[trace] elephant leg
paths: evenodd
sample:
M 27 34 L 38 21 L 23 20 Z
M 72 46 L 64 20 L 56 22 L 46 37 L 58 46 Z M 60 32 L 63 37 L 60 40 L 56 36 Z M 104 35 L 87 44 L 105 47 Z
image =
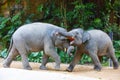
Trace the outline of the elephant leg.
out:
M 56 53 L 52 53 L 52 55 L 50 55 L 55 61 L 56 65 L 55 63 L 55 69 L 58 70 L 60 69 L 60 65 L 61 61 L 59 55 Z
M 24 40 L 19 39 L 22 41 L 17 40 L 15 41 L 17 44 L 16 43 L 16 47 L 18 51 L 21 56 L 22 60 L 23 68 L 28 70 L 32 70 L 32 69 L 29 64 L 29 62 L 27 56 L 28 52 L 27 54 L 27 50 L 25 46 L 26 46 L 24 42 Z
M 101 64 L 97 55 L 97 52 L 96 52 L 92 50 L 93 51 L 89 51 L 89 54 L 93 61 L 94 65 L 94 70 L 100 71 L 102 68 Z
M 43 54 L 42 61 L 40 68 L 40 69 L 44 70 L 48 69 L 46 67 L 47 61 L 48 63 L 49 56 L 45 54 Z
M 98 56 L 100 62 L 102 62 L 102 56 Z
M 75 54 L 73 59 L 68 68 L 66 69 L 68 72 L 72 72 L 75 66 L 79 61 L 81 58 L 83 54 L 84 53 L 79 53 L 79 52 L 78 50 Z
M 45 49 L 45 54 L 50 56 L 51 57 L 55 60 L 55 69 L 58 70 L 60 69 L 60 62 L 61 64 L 60 58 L 55 49 L 53 48 L 49 48 L 49 47 L 48 45 Z
M 24 69 L 31 70 L 32 70 L 31 65 L 30 67 L 29 63 L 26 53 L 20 52 L 22 58 L 22 62 Z
M 18 51 L 16 49 L 14 45 L 13 45 L 8 55 L 8 56 L 3 63 L 3 67 L 6 68 L 10 67 L 10 65 L 13 59 L 18 55 Z
M 108 53 L 108 56 L 112 59 L 113 63 L 113 65 L 114 69 L 118 69 L 119 65 L 116 57 L 113 50 L 111 48 Z

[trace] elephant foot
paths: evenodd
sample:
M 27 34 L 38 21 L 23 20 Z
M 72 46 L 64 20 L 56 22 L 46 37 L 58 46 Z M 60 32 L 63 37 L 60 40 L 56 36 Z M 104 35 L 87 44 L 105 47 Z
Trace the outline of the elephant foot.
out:
M 3 66 L 5 68 L 9 68 L 10 66 L 4 63 Z
M 33 69 L 29 66 L 23 68 L 27 70 L 31 70 Z
M 94 70 L 99 71 L 101 71 L 102 67 L 101 67 L 97 65 L 95 65 L 94 68 Z
M 71 72 L 72 72 L 72 70 L 68 68 L 67 67 L 66 71 Z
M 47 68 L 46 67 L 41 65 L 39 69 L 43 70 L 47 70 Z
M 114 69 L 118 69 L 119 65 L 117 62 L 115 63 L 114 64 Z
M 72 72 L 74 67 L 71 65 L 66 69 L 66 71 L 71 72 Z

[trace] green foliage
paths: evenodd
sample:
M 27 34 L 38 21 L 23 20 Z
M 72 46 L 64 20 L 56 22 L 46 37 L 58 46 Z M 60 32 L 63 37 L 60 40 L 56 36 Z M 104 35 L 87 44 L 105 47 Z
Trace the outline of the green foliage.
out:
M 0 17 L 1 24 L 0 25 L 0 41 L 1 41 L 5 44 L 2 46 L 6 47 L 7 42 L 9 41 L 11 36 L 16 29 L 22 24 L 21 17 L 21 13 L 19 13 L 14 16 L 10 18 L 11 17 L 6 18 L 2 17 Z
M 81 61 L 80 59 L 80 64 L 85 64 L 88 63 L 86 64 L 92 63 L 91 57 L 86 54 L 83 54 Z
M 106 26 L 104 30 L 107 32 L 118 32 L 118 34 L 120 30 L 118 26 L 116 25 L 118 24 L 107 24 L 110 26 Z
M 38 12 L 42 12 L 43 10 L 43 4 L 42 4 L 38 6 L 37 10 Z
M 17 2 L 15 3 L 20 3 L 22 1 L 20 0 L 14 0 Z
M 7 57 L 7 49 L 5 48 L 2 52 L 1 50 L 0 57 L 5 58 Z
M 0 17 L 0 23 L 1 21 L 0 28 L 1 29 L 3 29 L 6 25 L 6 23 L 11 19 L 9 18 Z
M 29 56 L 28 60 L 31 62 L 41 62 L 43 54 L 43 51 L 39 52 L 33 52 L 30 54 L 29 54 L 28 58 Z
M 74 25 L 71 27 L 78 28 L 76 27 L 81 27 L 87 29 L 90 27 L 92 20 L 90 19 L 95 17 L 93 9 L 95 8 L 95 5 L 91 3 L 84 4 L 77 2 L 76 2 L 72 4 L 75 5 L 75 6 L 72 11 L 69 11 L 71 12 L 67 14 L 68 16 L 67 15 L 68 19 L 67 20 L 71 22 L 70 24 Z
M 62 51 L 59 52 L 60 59 L 61 57 L 61 62 L 64 63 L 70 63 L 71 59 L 72 61 L 73 56 L 70 56 L 66 53 Z
M 114 41 L 114 45 L 115 51 L 116 56 L 120 63 L 120 40 L 116 41 Z

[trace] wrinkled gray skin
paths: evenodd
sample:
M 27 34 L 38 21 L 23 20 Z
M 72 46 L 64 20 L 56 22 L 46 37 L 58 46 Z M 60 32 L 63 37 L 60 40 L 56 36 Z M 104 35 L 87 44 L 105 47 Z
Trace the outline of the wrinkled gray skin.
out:
M 57 69 L 57 71 L 60 67 L 60 58 L 57 53 L 55 49 L 55 47 L 57 47 L 61 49 L 66 48 L 68 48 L 69 44 L 69 42 L 68 42 L 66 37 L 64 36 L 64 32 L 66 32 L 66 30 L 64 29 L 51 24 L 43 23 L 30 23 L 32 24 L 27 24 L 22 26 L 18 29 L 15 32 L 12 36 L 11 41 L 9 53 L 8 57 L 6 58 L 3 64 L 4 67 L 9 67 L 13 59 L 14 58 L 18 55 L 20 54 L 22 58 L 22 62 L 24 69 L 32 70 L 30 69 L 32 69 L 29 64 L 27 57 L 28 53 L 31 52 L 37 52 L 43 50 L 44 52 L 44 53 L 41 66 L 40 65 L 40 69 L 47 69 L 46 66 L 49 56 L 53 58 L 55 60 L 56 66 L 55 64 L 55 69 Z
M 104 32 L 100 30 L 95 30 L 83 31 L 82 29 L 78 28 L 79 29 L 74 29 L 69 32 L 70 35 L 71 33 L 74 38 L 74 40 L 69 43 L 74 46 L 69 47 L 68 49 L 67 53 L 68 52 L 69 55 L 72 50 L 73 49 L 70 47 L 76 46 L 77 46 L 77 48 L 76 52 L 74 56 L 74 58 L 67 69 L 67 71 L 71 72 L 74 68 L 75 66 L 81 58 L 84 52 L 85 53 L 89 54 L 89 55 L 92 59 L 94 63 L 94 69 L 99 71 L 102 68 L 98 57 L 101 56 L 106 55 L 110 57 L 112 59 L 113 63 L 114 69 L 117 69 L 119 65 L 118 66 L 118 62 L 115 56 L 114 51 L 113 45 L 111 40 L 109 36 Z M 69 49 L 70 48 L 71 48 L 71 50 Z
M 69 46 L 67 50 L 67 54 L 70 56 L 72 56 L 72 53 L 74 50 L 75 49 L 74 46 Z

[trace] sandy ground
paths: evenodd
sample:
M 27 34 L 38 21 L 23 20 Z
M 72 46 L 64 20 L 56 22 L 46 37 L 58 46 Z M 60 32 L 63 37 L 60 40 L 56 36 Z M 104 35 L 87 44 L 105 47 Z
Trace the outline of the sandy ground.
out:
M 0 80 L 28 80 L 26 79 L 34 80 L 32 79 L 37 80 L 41 80 L 39 79 L 46 80 L 120 80 L 120 68 L 115 70 L 111 67 L 103 67 L 102 71 L 97 71 L 93 70 L 93 66 L 83 65 L 76 65 L 76 67 L 75 67 L 73 72 L 69 72 L 65 71 L 68 66 L 68 64 L 61 64 L 61 68 L 60 71 L 58 71 L 54 70 L 54 63 L 48 63 L 47 66 L 48 70 L 41 70 L 39 69 L 40 63 L 36 63 L 30 62 L 30 64 L 33 70 L 26 70 L 22 69 L 22 63 L 18 61 L 13 61 L 10 68 L 3 68 L 2 65 L 3 59 L 0 59 Z

